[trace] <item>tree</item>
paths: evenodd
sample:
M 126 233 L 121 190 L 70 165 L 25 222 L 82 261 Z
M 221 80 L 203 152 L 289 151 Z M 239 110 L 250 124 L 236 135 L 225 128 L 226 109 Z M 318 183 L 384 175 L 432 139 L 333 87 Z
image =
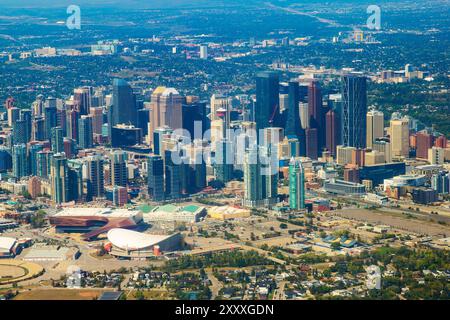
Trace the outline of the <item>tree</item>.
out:
M 339 250 L 340 248 L 341 247 L 339 242 L 335 242 L 331 243 L 331 249 L 334 250 Z

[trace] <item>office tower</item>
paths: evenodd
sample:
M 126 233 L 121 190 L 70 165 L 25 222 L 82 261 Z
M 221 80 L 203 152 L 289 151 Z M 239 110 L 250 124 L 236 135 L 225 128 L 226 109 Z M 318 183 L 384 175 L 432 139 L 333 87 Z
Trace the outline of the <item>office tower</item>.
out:
M 31 144 L 29 150 L 29 160 L 30 167 L 29 165 L 30 170 L 30 174 L 33 176 L 37 176 L 38 174 L 38 162 L 37 155 L 38 157 L 38 152 L 42 151 L 44 147 L 43 144 L 37 143 L 33 144 Z
M 283 115 L 284 112 L 287 112 L 289 104 L 289 95 L 286 93 L 281 93 L 281 89 L 280 91 L 279 97 L 280 107 L 280 111 Z
M 435 147 L 434 146 L 428 150 L 428 162 L 432 165 L 442 165 L 444 164 L 445 156 L 444 154 L 445 150 L 446 149 L 442 148 Z
M 204 137 L 203 136 L 205 132 L 210 129 L 210 121 L 207 116 L 206 106 L 206 102 L 196 102 L 189 104 L 183 104 L 182 109 L 182 117 L 183 129 L 187 130 L 190 135 L 192 140 L 196 139 L 195 134 L 200 136 L 196 138 Z M 195 131 L 196 125 L 198 133 Z M 211 112 L 211 118 L 213 115 Z
M 92 117 L 90 116 L 82 115 L 79 120 L 78 139 L 78 145 L 80 149 L 89 149 L 93 147 L 93 140 L 92 121 Z
M 45 101 L 44 106 L 46 108 L 55 108 L 56 110 L 57 106 L 57 99 L 52 97 L 48 97 Z
M 103 116 L 104 118 L 103 112 L 103 108 L 101 107 L 92 107 L 90 110 L 90 114 L 92 118 L 92 128 L 93 134 L 101 135 L 102 134 Z
M 227 113 L 226 115 L 226 119 L 229 125 L 230 116 L 230 112 L 232 108 L 232 99 L 231 97 L 227 97 L 223 95 L 218 94 L 214 94 L 211 96 L 210 103 L 210 117 L 211 121 L 218 120 L 222 120 L 218 117 L 217 112 L 217 110 L 221 109 L 225 109 Z
M 149 136 L 151 144 L 153 144 L 153 134 L 157 128 L 167 126 L 173 130 L 182 129 L 182 104 L 184 103 L 184 99 L 175 88 L 158 87 L 153 92 L 151 96 L 150 109 L 151 107 L 150 117 Z
M 12 108 L 7 109 L 8 127 L 13 127 L 13 125 L 16 121 L 20 119 L 20 109 L 15 107 L 10 107 Z
M 44 111 L 45 127 L 45 139 L 50 141 L 51 137 L 51 130 L 52 128 L 57 126 L 57 108 L 55 107 L 45 107 Z
M 130 85 L 125 81 L 121 79 L 113 79 L 113 102 L 111 114 L 111 120 L 110 125 L 113 126 L 120 124 L 135 125 L 137 124 L 137 114 L 136 99 L 132 89 Z
M 199 56 L 200 54 L 200 59 L 206 59 L 204 60 L 208 59 L 208 47 L 205 45 L 201 45 L 200 47 L 200 51 Z
M 8 110 L 14 107 L 15 103 L 15 99 L 12 97 L 8 97 L 5 101 L 5 109 Z
M 103 197 L 105 192 L 104 183 L 104 163 L 103 158 L 99 155 L 95 155 L 86 158 L 84 165 L 85 169 L 85 175 L 87 183 L 87 198 L 92 200 L 94 198 Z
M 260 164 L 262 179 L 262 196 L 265 202 L 265 205 L 275 205 L 278 201 L 278 175 L 279 161 L 277 151 L 278 147 L 278 143 L 274 144 L 270 143 L 260 147 L 261 165 Z
M 137 128 L 140 128 L 142 132 L 142 136 L 144 137 L 148 135 L 148 130 L 150 118 L 150 110 L 148 109 L 140 109 L 138 111 Z
M 63 136 L 63 132 L 62 128 L 58 126 L 59 127 L 53 127 L 51 130 L 51 144 L 52 150 L 55 154 L 64 152 L 64 145 L 63 141 L 64 137 Z
M 431 179 L 431 186 L 433 190 L 437 191 L 437 193 L 442 194 L 449 194 L 450 192 L 450 173 L 443 172 L 439 172 L 439 173 L 433 175 Z
M 161 156 L 157 155 L 153 155 L 148 158 L 148 193 L 150 198 L 154 201 L 163 201 L 165 192 L 164 183 L 164 162 Z
M 63 153 L 52 155 L 51 160 L 51 167 L 50 176 L 52 197 L 52 201 L 57 204 L 65 203 L 69 201 L 69 187 L 67 160 Z
M 18 144 L 13 146 L 12 151 L 12 157 L 13 171 L 12 173 L 15 178 L 19 179 L 23 177 L 28 176 L 28 167 L 27 150 L 27 146 L 24 144 Z
M 83 196 L 83 162 L 77 159 L 72 160 L 67 160 L 67 173 L 68 177 L 67 181 L 68 187 L 67 186 L 68 192 L 68 196 L 67 201 L 80 201 Z
M 309 128 L 305 130 L 306 144 L 306 156 L 310 158 L 315 160 L 318 159 L 318 129 L 316 128 Z
M 373 143 L 377 138 L 381 138 L 384 137 L 384 114 L 381 112 L 372 110 L 367 113 L 366 120 L 367 125 L 366 142 L 367 148 L 372 148 L 373 144 Z
M 275 72 L 267 71 L 258 73 L 256 77 L 256 95 L 255 118 L 257 132 L 270 126 L 274 126 L 278 127 L 283 125 L 280 123 L 281 117 L 279 107 L 279 75 Z
M 409 155 L 409 121 L 406 119 L 402 119 L 400 120 L 391 120 L 390 124 L 391 146 L 391 153 L 392 157 L 403 157 L 407 158 Z
M 303 129 L 300 123 L 299 107 L 300 99 L 299 82 L 290 81 L 289 84 L 288 105 L 287 112 L 287 116 L 285 130 L 285 136 L 292 136 L 299 137 L 304 135 Z
M 64 136 L 68 135 L 67 134 L 67 118 L 66 120 L 67 111 L 64 107 L 63 109 L 57 109 L 57 126 L 61 127 L 63 131 Z
M 365 165 L 365 149 L 355 149 L 351 151 L 351 155 L 352 161 L 351 159 L 351 164 L 355 166 L 362 167 Z
M 302 162 L 299 158 L 292 158 L 289 165 L 289 205 L 291 209 L 295 210 L 304 209 L 305 207 L 305 188 L 304 171 L 303 167 Z
M 344 176 L 344 181 L 355 183 L 359 183 L 360 181 L 360 177 L 359 172 L 360 172 L 359 168 L 353 166 L 349 166 L 349 167 L 344 168 L 344 173 L 343 178 Z
M 28 143 L 27 134 L 28 130 L 27 127 L 27 122 L 24 120 L 18 119 L 13 123 L 12 134 L 12 138 L 13 144 L 24 144 Z
M 44 99 L 43 95 L 38 95 L 36 99 L 32 104 L 32 112 L 34 117 L 39 117 L 43 114 L 44 106 Z
M 375 165 L 378 164 L 382 164 L 386 162 L 384 153 L 374 150 L 370 151 L 372 152 L 366 152 L 365 155 L 365 160 L 364 164 L 367 166 Z
M 12 162 L 12 158 L 11 154 L 10 149 L 4 146 L 0 146 L 0 171 L 1 173 L 9 171 L 13 168 Z
M 128 190 L 126 187 L 116 186 L 113 189 L 113 205 L 119 207 L 121 207 L 127 204 L 128 202 Z
M 261 169 L 257 146 L 253 144 L 244 156 L 244 162 L 243 166 L 244 170 L 244 194 L 243 205 L 249 207 L 257 207 L 262 205 L 263 199 L 263 178 L 261 174 Z
M 216 142 L 214 165 L 215 175 L 215 179 L 225 184 L 233 179 L 234 161 L 233 145 L 231 141 L 227 139 L 221 139 Z
M 66 133 L 67 137 L 72 139 L 78 141 L 78 135 L 79 123 L 80 115 L 78 111 L 74 110 L 67 110 L 66 119 L 67 124 L 66 127 Z
M 117 151 L 113 151 L 110 157 L 111 184 L 114 186 L 126 186 L 128 178 L 127 173 L 126 163 L 127 157 L 124 152 L 120 150 L 115 150 Z
M 337 160 L 337 164 L 342 165 L 342 166 L 348 164 L 352 162 L 352 155 L 354 150 L 356 150 L 356 148 L 354 147 L 348 147 L 340 145 L 338 146 L 337 147 L 337 154 L 336 158 Z
M 341 135 L 340 124 L 339 115 L 333 110 L 329 110 L 326 115 L 326 128 L 327 126 L 326 134 L 326 147 L 327 149 L 333 157 L 336 155 L 336 148 L 337 146 L 340 142 L 340 133 Z
M 424 159 L 428 159 L 428 151 L 433 145 L 434 141 L 434 137 L 425 130 L 421 131 L 416 134 L 416 158 Z
M 341 80 L 342 108 L 341 120 L 342 122 L 341 127 L 342 133 L 341 135 L 343 146 L 350 146 L 358 148 L 366 148 L 366 130 L 367 98 L 366 77 L 352 74 L 343 76 Z
M 79 112 L 80 115 L 86 115 L 90 114 L 91 103 L 92 99 L 91 98 L 93 94 L 93 88 L 91 87 L 80 87 L 82 88 L 78 88 L 74 89 L 74 100 L 75 110 Z
M 142 144 L 142 129 L 135 127 L 131 125 L 127 125 L 119 124 L 121 125 L 114 126 L 111 131 L 111 146 L 114 148 L 122 148 Z
M 308 87 L 308 108 L 310 119 L 309 127 L 317 129 L 317 151 L 321 150 L 325 145 L 325 134 L 326 130 L 325 125 L 325 114 L 323 109 L 322 96 L 320 85 L 317 81 L 312 81 Z
M 31 140 L 32 126 L 32 121 L 33 119 L 31 110 L 27 109 L 22 109 L 20 113 L 20 120 L 23 121 L 24 121 L 25 137 L 26 142 L 28 142 Z
M 159 127 L 161 128 L 156 128 L 153 134 L 153 152 L 155 155 L 159 155 L 163 156 L 164 154 L 164 148 L 163 144 L 164 138 L 169 137 L 172 135 L 173 131 L 171 128 L 167 127 Z
M 300 120 L 302 129 L 306 129 L 309 128 L 310 120 L 310 118 L 308 104 L 303 102 L 300 102 L 299 104 L 299 108 Z
M 447 148 L 447 138 L 443 135 L 439 136 L 439 137 L 435 139 L 434 146 L 437 147 L 443 148 Z
M 33 120 L 32 125 L 32 137 L 31 137 L 33 141 L 44 141 L 45 139 L 45 121 L 43 117 L 37 117 Z
M 386 163 L 390 163 L 392 162 L 391 149 L 391 145 L 389 141 L 379 139 L 373 142 L 372 149 L 375 151 L 377 151 L 384 154 L 385 160 Z
M 37 176 L 42 178 L 44 179 L 48 179 L 50 175 L 51 169 L 51 161 L 53 154 L 52 152 L 47 150 L 42 150 L 44 151 L 38 151 L 37 154 Z
M 178 152 L 176 151 L 166 150 L 164 154 L 165 170 L 165 194 L 168 199 L 178 199 L 181 195 L 180 164 L 174 163 L 173 158 L 178 156 L 174 154 Z
M 65 156 L 69 159 L 76 155 L 77 153 L 77 142 L 74 140 L 70 138 L 64 138 L 63 141 L 63 146 L 64 151 L 63 152 L 67 155 Z

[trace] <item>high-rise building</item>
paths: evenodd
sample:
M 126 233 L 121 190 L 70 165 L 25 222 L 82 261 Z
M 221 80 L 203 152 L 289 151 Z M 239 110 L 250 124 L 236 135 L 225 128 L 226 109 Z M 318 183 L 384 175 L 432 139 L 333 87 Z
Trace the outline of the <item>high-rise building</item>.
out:
M 433 145 L 434 141 L 434 137 L 425 130 L 421 131 L 416 134 L 416 158 L 424 159 L 428 159 L 428 151 Z
M 366 142 L 367 148 L 372 148 L 373 144 L 373 143 L 377 138 L 381 138 L 384 137 L 384 114 L 381 112 L 372 110 L 367 113 L 366 120 L 367 125 Z
M 244 194 L 243 205 L 249 207 L 257 207 L 263 205 L 263 177 L 261 174 L 261 166 L 258 153 L 258 149 L 256 145 L 254 145 L 244 154 L 244 162 L 243 166 L 244 170 Z
M 51 130 L 52 128 L 57 126 L 57 108 L 55 107 L 45 107 L 44 111 L 45 125 L 45 139 L 50 141 L 51 137 Z
M 339 114 L 333 110 L 329 110 L 326 115 L 326 147 L 332 156 L 336 156 L 336 148 L 337 146 L 340 142 L 340 133 L 341 135 L 340 125 Z
M 40 143 L 32 143 L 29 148 L 29 152 L 30 174 L 33 176 L 37 176 L 38 170 L 38 163 L 37 154 L 44 149 L 44 145 Z
M 445 150 L 444 148 L 434 147 L 434 146 L 428 150 L 428 161 L 433 165 L 442 165 L 444 164 L 445 156 L 444 154 Z
M 321 89 L 319 83 L 316 81 L 312 81 L 308 87 L 308 107 L 310 119 L 309 127 L 317 129 L 317 147 L 318 153 L 325 145 L 326 132 L 325 123 L 325 116 L 322 99 Z M 311 140 L 310 144 L 313 143 Z
M 150 110 L 145 108 L 138 110 L 137 128 L 141 129 L 142 131 L 142 136 L 144 137 L 148 135 L 149 124 L 150 118 Z
M 258 73 L 256 77 L 256 103 L 255 116 L 257 132 L 272 125 L 277 127 L 282 126 L 281 121 L 281 117 L 279 109 L 279 78 L 278 73 L 270 71 Z
M 58 126 L 59 127 L 53 127 L 51 130 L 51 142 L 52 150 L 55 154 L 64 152 L 63 132 L 62 128 Z
M 90 114 L 92 118 L 92 130 L 94 134 L 101 135 L 102 133 L 103 118 L 104 118 L 103 112 L 103 108 L 101 107 L 94 107 L 90 109 Z
M 128 202 L 128 191 L 126 187 L 116 186 L 113 189 L 113 204 L 118 207 L 121 207 L 127 204 Z
M 25 120 L 19 119 L 13 123 L 12 136 L 13 145 L 14 144 L 24 144 L 28 143 L 27 136 L 27 131 L 28 131 L 27 127 L 27 123 Z
M 12 173 L 15 178 L 19 179 L 23 177 L 28 176 L 29 172 L 28 171 L 27 147 L 25 144 L 18 144 L 13 146 L 12 151 L 12 157 L 13 171 Z
M 103 158 L 99 155 L 95 155 L 86 158 L 84 165 L 86 174 L 85 174 L 87 182 L 87 191 L 88 199 L 96 198 L 99 197 L 103 197 L 105 192 L 104 183 L 104 163 Z
M 302 162 L 299 158 L 292 158 L 289 165 L 289 205 L 291 209 L 295 210 L 304 209 L 305 207 L 305 188 L 304 171 L 303 167 Z
M 178 151 L 166 150 L 164 154 L 165 172 L 165 194 L 166 198 L 171 199 L 175 199 L 180 198 L 181 194 L 181 174 L 180 170 L 181 168 L 180 164 L 176 163 L 173 161 L 176 156 L 174 153 Z
M 68 177 L 67 181 L 68 185 L 68 196 L 67 201 L 80 201 L 84 195 L 83 180 L 83 162 L 78 159 L 73 159 L 71 160 L 67 160 L 67 173 Z
M 192 140 L 194 140 L 196 134 L 203 136 L 206 130 L 210 129 L 210 121 L 207 116 L 206 107 L 206 102 L 196 102 L 189 104 L 182 104 L 182 127 L 189 132 Z M 195 132 L 195 127 L 198 127 L 197 132 Z M 211 111 L 211 118 L 213 115 Z M 215 110 L 221 110 L 219 108 Z
M 79 120 L 78 139 L 78 146 L 82 149 L 88 149 L 93 147 L 93 139 L 92 120 L 92 116 L 82 115 Z
M 35 117 L 35 118 L 32 122 L 32 140 L 35 141 L 44 141 L 45 139 L 45 121 L 43 117 Z
M 134 146 L 142 143 L 142 129 L 135 127 L 131 125 L 125 125 L 121 124 L 116 126 L 112 127 L 111 134 L 111 146 L 114 148 L 123 148 L 129 146 Z
M 318 159 L 318 129 L 316 128 L 309 128 L 305 130 L 306 144 L 306 156 L 312 159 Z
M 13 127 L 13 125 L 16 121 L 20 119 L 20 109 L 15 107 L 10 107 L 7 111 L 8 125 L 9 127 Z
M 401 119 L 399 120 L 391 120 L 390 124 L 391 146 L 391 153 L 392 157 L 403 157 L 407 158 L 409 155 L 409 121 L 406 119 Z
M 51 171 L 50 175 L 52 198 L 53 202 L 59 204 L 64 203 L 69 201 L 69 179 L 68 174 L 67 159 L 63 153 L 59 153 L 52 156 L 51 161 Z
M 342 100 L 341 120 L 342 122 L 341 128 L 342 132 L 341 136 L 343 145 L 359 148 L 366 148 L 366 131 L 367 98 L 366 77 L 353 74 L 343 76 L 341 80 L 342 84 L 341 88 Z
M 86 115 L 90 114 L 90 109 L 92 104 L 93 88 L 91 87 L 80 87 L 82 88 L 78 88 L 74 89 L 74 100 L 75 110 L 77 110 L 78 111 L 80 115 Z
M 111 113 L 111 120 L 110 125 L 111 127 L 120 124 L 128 124 L 137 125 L 137 113 L 136 98 L 131 87 L 125 80 L 119 79 L 113 79 L 113 103 Z
M 32 126 L 32 121 L 33 119 L 31 110 L 27 109 L 22 109 L 20 113 L 20 120 L 24 122 L 24 132 L 25 140 L 27 143 L 31 140 Z
M 225 184 L 233 179 L 234 161 L 233 145 L 231 141 L 225 138 L 220 140 L 216 142 L 214 163 L 215 175 L 215 179 Z
M 352 161 L 352 155 L 354 150 L 355 152 L 356 148 L 354 147 L 348 147 L 340 145 L 341 146 L 337 146 L 337 154 L 336 158 L 337 160 L 337 164 L 341 165 L 345 165 L 351 163 Z
M 67 110 L 66 119 L 66 133 L 67 137 L 72 139 L 78 141 L 78 136 L 79 124 L 80 114 L 78 111 L 74 110 Z
M 127 174 L 126 162 L 127 158 L 125 153 L 120 150 L 116 150 L 112 152 L 110 158 L 111 186 L 127 186 L 128 177 Z
M 37 176 L 44 179 L 48 179 L 50 175 L 51 171 L 51 160 L 53 155 L 52 151 L 45 150 L 37 152 Z
M 150 198 L 154 201 L 160 201 L 164 200 L 165 191 L 164 184 L 164 162 L 162 157 L 158 155 L 153 155 L 148 158 L 148 193 Z
M 158 87 L 153 92 L 151 96 L 150 109 L 151 109 L 150 116 L 149 136 L 151 144 L 153 144 L 153 134 L 157 128 L 167 126 L 174 130 L 181 129 L 183 124 L 182 119 L 182 104 L 184 103 L 184 99 L 175 88 Z
M 450 173 L 442 172 L 439 173 L 434 175 L 433 175 L 431 179 L 431 185 L 433 190 L 440 194 L 449 194 L 450 192 Z
M 298 138 L 301 136 L 304 136 L 304 131 L 300 123 L 299 106 L 300 100 L 300 96 L 299 83 L 292 80 L 289 84 L 288 103 L 287 116 L 285 130 L 285 136 L 294 136 Z

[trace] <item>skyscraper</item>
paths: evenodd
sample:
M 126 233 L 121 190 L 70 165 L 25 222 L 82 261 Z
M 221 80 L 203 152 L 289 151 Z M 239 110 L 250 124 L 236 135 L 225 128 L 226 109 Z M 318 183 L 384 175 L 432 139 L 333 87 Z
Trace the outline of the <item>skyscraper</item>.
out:
M 30 145 L 29 152 L 30 173 L 33 176 L 37 176 L 38 170 L 37 168 L 38 164 L 37 153 L 43 150 L 44 147 L 43 144 L 38 143 L 34 143 Z
M 58 108 L 49 106 L 44 109 L 45 127 L 45 139 L 50 140 L 51 138 L 51 130 L 52 128 L 57 126 L 57 109 Z
M 150 197 L 153 201 L 160 201 L 164 200 L 164 162 L 161 156 L 157 155 L 153 155 L 148 158 L 148 193 Z
M 174 130 L 181 129 L 183 124 L 182 119 L 182 104 L 184 103 L 184 99 L 175 88 L 158 87 L 153 92 L 151 96 L 150 109 L 151 107 L 150 118 L 150 130 L 149 135 L 150 141 L 153 145 L 153 134 L 157 128 L 167 126 Z
M 80 87 L 82 88 L 78 88 L 74 89 L 74 96 L 75 108 L 80 114 L 81 115 L 86 115 L 90 114 L 90 110 L 92 102 L 93 88 L 91 87 Z
M 80 115 L 78 111 L 74 110 L 67 110 L 66 119 L 66 133 L 67 137 L 72 139 L 78 141 L 78 137 L 79 123 Z
M 37 176 L 42 178 L 47 179 L 49 178 L 51 171 L 51 160 L 53 155 L 52 151 L 45 150 L 37 152 Z
M 428 150 L 433 146 L 434 142 L 434 137 L 425 130 L 422 130 L 416 134 L 416 158 L 424 159 L 428 159 Z
M 282 126 L 280 122 L 281 115 L 279 109 L 279 75 L 275 72 L 267 71 L 258 73 L 256 77 L 256 98 L 255 119 L 257 132 L 270 126 Z
M 342 141 L 344 146 L 350 146 L 358 148 L 366 148 L 366 130 L 367 98 L 366 77 L 354 74 L 342 76 L 341 83 L 342 105 L 342 113 L 341 118 L 342 124 L 341 128 L 342 132 Z
M 137 115 L 136 98 L 130 85 L 125 81 L 121 79 L 113 79 L 113 101 L 111 119 L 112 123 L 110 123 L 110 126 L 114 126 L 120 124 L 128 124 L 137 125 Z
M 309 128 L 305 130 L 306 135 L 306 156 L 312 159 L 318 159 L 319 152 L 318 149 L 318 129 L 316 128 Z
M 104 163 L 103 158 L 99 155 L 95 155 L 86 158 L 86 160 L 84 164 L 86 169 L 87 190 L 88 200 L 96 197 L 103 197 L 105 192 L 104 185 Z
M 67 159 L 63 153 L 59 153 L 52 156 L 51 161 L 51 171 L 50 178 L 51 182 L 52 198 L 53 202 L 57 204 L 68 202 L 69 198 L 68 174 Z
M 263 181 L 261 173 L 261 167 L 259 158 L 258 153 L 258 149 L 256 145 L 254 145 L 244 154 L 244 162 L 243 166 L 244 170 L 244 194 L 243 205 L 249 207 L 257 207 L 262 205 L 263 199 Z
M 367 148 L 372 148 L 373 144 L 373 143 L 377 138 L 381 138 L 384 137 L 384 114 L 381 112 L 372 110 L 367 113 L 367 131 L 366 142 Z
M 181 175 L 180 168 L 181 170 L 180 164 L 178 164 L 173 161 L 173 157 L 177 156 L 173 154 L 178 151 L 166 150 L 164 155 L 165 169 L 165 194 L 167 198 L 172 199 L 178 199 L 181 195 Z
M 409 122 L 406 118 L 398 120 L 391 120 L 390 125 L 391 144 L 391 148 L 392 152 L 391 153 L 392 157 L 409 157 Z
M 299 158 L 292 158 L 289 165 L 289 205 L 291 209 L 295 210 L 304 209 L 305 207 L 305 190 L 304 171 L 302 163 Z
M 19 179 L 23 177 L 28 176 L 28 171 L 27 150 L 27 146 L 24 144 L 18 144 L 13 146 L 12 151 L 13 175 L 14 177 Z
M 299 83 L 294 81 L 289 82 L 288 105 L 287 116 L 286 120 L 285 133 L 286 136 L 294 136 L 298 138 L 301 136 L 304 136 L 304 131 L 300 123 L 299 106 L 300 100 L 300 96 Z
M 127 186 L 127 180 L 128 180 L 126 164 L 126 155 L 122 150 L 117 150 L 112 152 L 110 159 L 111 184 L 113 186 L 123 186 L 123 187 Z
M 340 133 L 341 135 L 340 126 L 339 115 L 333 110 L 329 110 L 326 115 L 326 125 L 327 129 L 326 132 L 326 147 L 332 156 L 336 156 L 336 148 L 337 146 L 340 142 Z
M 64 146 L 63 139 L 64 139 L 63 135 L 63 131 L 61 127 L 53 127 L 51 130 L 51 142 L 52 150 L 55 154 L 59 153 L 64 152 Z
M 78 140 L 78 144 L 81 149 L 88 149 L 93 147 L 93 141 L 92 120 L 92 116 L 82 115 L 79 121 Z
M 323 108 L 322 95 L 320 86 L 317 81 L 312 81 L 308 87 L 308 109 L 310 118 L 310 122 L 309 124 L 310 128 L 317 128 L 317 147 L 318 153 L 325 145 L 325 130 L 326 132 L 325 123 L 325 114 Z M 314 143 L 311 140 L 310 144 Z

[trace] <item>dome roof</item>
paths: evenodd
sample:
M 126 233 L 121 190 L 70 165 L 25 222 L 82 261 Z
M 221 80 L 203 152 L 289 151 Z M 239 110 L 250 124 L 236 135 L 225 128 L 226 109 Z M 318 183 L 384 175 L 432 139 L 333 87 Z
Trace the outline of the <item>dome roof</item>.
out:
M 146 234 L 134 231 L 123 229 L 116 228 L 110 230 L 107 234 L 108 240 L 115 246 L 122 249 L 127 250 L 140 250 L 148 248 L 155 245 L 169 237 L 162 235 L 156 235 Z

